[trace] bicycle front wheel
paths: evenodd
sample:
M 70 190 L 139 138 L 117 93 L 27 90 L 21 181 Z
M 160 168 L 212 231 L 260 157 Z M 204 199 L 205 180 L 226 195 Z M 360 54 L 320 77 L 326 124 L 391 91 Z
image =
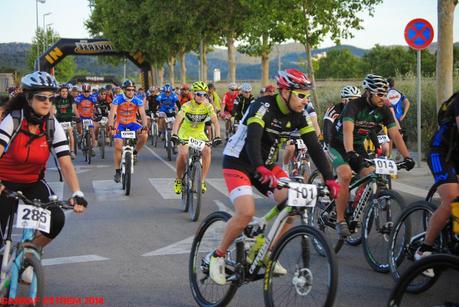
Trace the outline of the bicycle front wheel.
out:
M 385 190 L 378 193 L 370 199 L 366 207 L 363 217 L 363 249 L 365 258 L 372 269 L 378 272 L 385 273 L 390 271 L 389 263 L 387 258 L 389 246 L 389 237 L 393 227 L 394 223 L 399 217 L 406 206 L 403 197 L 395 191 Z
M 273 251 L 266 269 L 264 285 L 264 298 L 266 306 L 332 306 L 336 296 L 338 277 L 338 269 L 335 254 L 331 249 L 324 236 L 317 230 L 309 226 L 303 225 L 299 225 L 289 230 L 280 240 Z M 285 275 L 275 276 L 275 267 L 281 265 L 287 272 Z M 318 253 L 312 244 L 320 244 L 320 249 L 323 253 Z
M 100 138 L 99 136 L 100 142 L 100 149 L 101 159 L 104 159 L 105 157 L 105 144 L 106 138 L 105 131 L 105 127 L 101 127 L 103 128 L 100 128 Z
M 44 296 L 44 286 L 45 284 L 43 268 L 39 259 L 32 255 L 26 255 L 23 260 L 22 267 L 18 272 L 17 278 L 11 279 L 8 298 L 11 300 L 18 300 L 19 304 L 15 304 L 13 305 L 34 306 L 43 306 L 42 299 Z M 27 272 L 25 273 L 31 277 L 31 283 L 26 283 L 21 281 L 24 270 L 30 270 L 29 267 L 31 268 L 32 272 Z
M 87 148 L 86 152 L 87 160 L 88 164 L 91 164 L 92 154 L 92 141 L 91 134 L 88 130 L 88 133 L 86 135 L 86 148 Z
M 422 259 L 417 262 L 404 273 L 393 289 L 389 299 L 388 306 L 415 306 L 422 302 L 423 306 L 459 306 L 459 295 L 457 291 L 459 288 L 459 257 L 446 254 L 437 254 Z M 416 283 L 416 279 L 423 278 L 423 272 L 429 269 L 433 270 L 437 277 L 435 285 L 431 285 L 430 289 L 424 289 L 425 292 L 414 296 L 405 293 L 409 291 L 410 284 Z
M 153 123 L 151 129 L 151 141 L 153 146 L 156 147 L 157 147 L 158 135 L 158 128 L 156 123 Z
M 132 156 L 131 152 L 126 152 L 125 159 L 125 195 L 130 195 L 131 183 L 132 176 L 131 172 L 132 162 Z
M 223 237 L 224 230 L 228 221 L 232 216 L 226 212 L 218 211 L 208 216 L 201 224 L 197 230 L 191 248 L 189 262 L 189 277 L 192 294 L 197 304 L 201 306 L 225 306 L 229 303 L 236 292 L 237 286 L 235 282 L 229 282 L 225 285 L 219 285 L 212 281 L 209 275 L 209 264 L 206 257 L 216 249 L 220 241 Z M 226 260 L 228 262 L 236 260 L 233 252 L 235 248 L 234 242 L 230 247 Z
M 188 198 L 189 208 L 190 217 L 192 221 L 197 221 L 199 217 L 201 205 L 202 187 L 202 169 L 201 165 L 198 161 L 194 161 L 191 170 L 191 174 Z
M 171 139 L 170 130 L 167 129 L 166 132 L 166 145 L 167 157 L 168 161 L 171 161 L 172 159 L 172 143 Z
M 333 209 L 329 207 L 330 201 L 329 199 L 323 200 L 320 196 L 317 201 L 316 206 L 313 208 L 308 216 L 308 224 L 320 230 L 323 234 L 331 243 L 332 248 L 336 254 L 341 250 L 344 243 L 344 239 L 339 237 L 336 232 L 332 225 L 335 225 L 336 221 L 336 212 L 334 208 Z M 318 253 L 324 256 L 326 255 L 321 249 L 322 245 L 313 241 L 314 247 Z M 332 206 L 336 206 L 333 203 Z

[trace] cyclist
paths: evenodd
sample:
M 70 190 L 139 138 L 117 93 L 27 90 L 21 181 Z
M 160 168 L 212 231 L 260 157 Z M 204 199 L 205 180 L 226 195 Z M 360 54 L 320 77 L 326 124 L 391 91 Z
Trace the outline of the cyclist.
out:
M 145 106 L 146 102 L 146 96 L 145 89 L 143 87 L 139 87 L 136 94 L 136 97 L 140 99 L 144 104 Z
M 204 81 L 199 81 L 192 84 L 192 90 L 194 93 L 194 98 L 183 105 L 172 128 L 172 139 L 178 146 L 178 154 L 176 160 L 176 179 L 174 185 L 174 192 L 179 195 L 182 191 L 182 178 L 185 170 L 186 160 L 188 157 L 188 145 L 178 144 L 180 140 L 188 141 L 190 137 L 200 140 L 209 141 L 204 131 L 205 121 L 208 116 L 214 125 L 216 136 L 213 141 L 214 146 L 221 143 L 219 123 L 213 107 L 206 98 L 208 87 Z M 211 149 L 207 145 L 202 152 L 203 161 L 202 180 L 202 192 L 206 193 L 206 185 L 205 181 L 211 162 Z
M 109 97 L 106 89 L 102 87 L 99 92 L 99 94 L 97 98 L 98 102 L 96 106 L 96 110 L 97 117 L 99 121 L 105 116 L 108 120 L 110 110 L 110 106 L 112 101 Z M 109 133 L 108 129 L 108 125 L 106 128 L 106 135 L 108 138 Z M 99 129 L 96 130 L 96 135 L 99 136 L 99 130 L 101 125 L 99 125 Z M 100 143 L 104 141 L 107 142 L 107 138 L 106 140 L 99 140 L 99 144 Z
M 222 240 L 215 251 L 206 256 L 204 261 L 209 263 L 210 276 L 215 283 L 222 285 L 226 283 L 225 272 L 225 256 L 228 248 L 233 241 L 251 221 L 255 213 L 255 205 L 252 189 L 253 185 L 262 193 L 274 198 L 279 204 L 287 199 L 287 189 L 276 189 L 278 179 L 289 176 L 275 163 L 279 147 L 282 141 L 282 135 L 296 128 L 300 131 L 301 137 L 308 146 L 311 156 L 324 177 L 332 195 L 336 195 L 339 189 L 339 185 L 333 178 L 332 172 L 312 127 L 306 120 L 302 113 L 308 100 L 312 84 L 305 74 L 295 69 L 288 69 L 279 72 L 276 78 L 279 91 L 277 95 L 258 98 L 251 106 L 243 118 L 235 135 L 230 138 L 224 150 L 223 173 L 229 192 L 229 196 L 234 205 L 235 214 L 227 223 Z M 278 262 L 273 270 L 277 274 L 287 274 L 286 270 Z M 294 220 L 290 217 L 278 237 L 288 230 Z M 259 174 L 259 180 L 255 178 Z
M 79 213 L 84 212 L 87 205 L 84 195 L 80 190 L 79 182 L 73 165 L 70 158 L 70 153 L 64 130 L 56 119 L 49 119 L 52 105 L 51 101 L 58 86 L 54 77 L 45 72 L 36 71 L 23 77 L 21 81 L 21 85 L 24 92 L 12 98 L 6 113 L 10 113 L 20 110 L 23 116 L 15 135 L 13 115 L 7 115 L 0 125 L 0 175 L 0 232 L 4 234 L 11 210 L 17 211 L 18 201 L 1 195 L 1 191 L 5 188 L 15 191 L 22 191 L 25 196 L 30 199 L 38 199 L 44 202 L 49 202 L 49 196 L 54 193 L 44 179 L 45 170 L 52 146 L 57 156 L 65 181 L 73 194 L 70 201 L 74 206 L 74 211 Z M 65 218 L 64 212 L 59 207 L 51 207 L 51 225 L 49 234 L 38 231 L 32 243 L 39 247 L 44 247 L 52 241 L 60 232 L 64 226 Z M 31 283 L 34 270 L 27 268 L 22 275 L 23 281 Z M 54 134 L 47 137 L 47 126 L 50 121 L 54 122 Z
M 219 96 L 217 92 L 216 91 L 215 85 L 213 83 L 209 83 L 208 86 L 208 95 L 209 101 L 214 107 L 216 114 L 219 114 L 221 110 L 221 101 Z
M 69 88 L 67 84 L 62 84 L 59 90 L 59 96 L 55 97 L 53 101 L 56 113 L 55 114 L 56 119 L 60 122 L 71 122 L 74 115 L 75 106 L 73 98 L 69 93 Z M 73 135 L 73 129 L 69 128 L 68 130 L 70 148 L 71 150 L 70 154 L 72 159 L 76 158 L 75 157 L 75 141 Z
M 459 201 L 459 183 L 458 179 L 459 169 L 459 91 L 458 91 L 441 105 L 438 115 L 438 120 L 439 128 L 435 133 L 430 142 L 430 150 L 427 158 L 429 167 L 434 177 L 441 199 L 441 203 L 430 219 L 424 242 L 415 254 L 415 259 L 418 260 L 432 254 L 432 247 L 435 240 L 445 226 L 451 213 L 451 204 L 453 201 Z M 429 269 L 423 273 L 430 277 L 434 276 L 433 270 Z
M 265 88 L 265 95 L 268 96 L 272 96 L 276 94 L 276 90 L 274 86 L 272 84 L 268 84 Z
M 158 105 L 159 103 L 158 116 L 159 117 L 158 126 L 159 132 L 164 140 L 165 124 L 165 117 L 174 117 L 178 109 L 178 105 L 179 101 L 178 96 L 173 92 L 173 88 L 170 84 L 166 84 L 161 88 L 161 92 L 157 99 Z
M 179 107 L 180 107 L 187 102 L 192 100 L 193 99 L 193 95 L 189 92 L 189 86 L 187 83 L 183 83 L 180 90 L 180 95 L 178 96 L 179 102 Z
M 363 81 L 364 94 L 359 98 L 350 101 L 346 104 L 336 125 L 337 131 L 330 144 L 331 146 L 328 153 L 333 165 L 336 170 L 341 187 L 340 193 L 336 201 L 337 221 L 336 228 L 337 232 L 340 237 L 346 237 L 350 235 L 350 232 L 344 216 L 349 197 L 349 186 L 352 176 L 352 171 L 354 171 L 362 176 L 365 176 L 374 171 L 374 167 L 367 167 L 364 160 L 367 156 L 363 144 L 372 129 L 383 123 L 387 128 L 390 138 L 395 142 L 404 158 L 406 169 L 409 170 L 414 167 L 414 161 L 409 157 L 409 153 L 396 125 L 395 121 L 389 109 L 385 104 L 388 88 L 388 83 L 386 79 L 378 75 L 368 74 Z
M 231 118 L 232 118 L 231 114 L 234 106 L 234 102 L 239 93 L 238 92 L 238 87 L 236 83 L 231 83 L 229 84 L 228 85 L 228 90 L 225 94 L 223 98 L 221 106 L 221 110 L 219 114 L 220 118 L 224 120 L 225 121 L 226 137 L 227 139 L 231 128 Z
M 74 99 L 76 104 L 75 114 L 80 120 L 89 119 L 93 120 L 94 117 L 95 107 L 97 103 L 97 97 L 91 94 L 91 86 L 88 84 L 82 84 L 82 91 L 83 93 L 78 96 Z M 92 146 L 91 155 L 94 156 L 96 155 L 94 148 L 96 147 L 96 138 L 95 129 L 98 129 L 98 123 L 93 121 L 93 125 L 90 126 L 90 131 L 92 139 Z M 79 134 L 82 135 L 82 123 L 80 122 L 77 127 Z
M 71 93 L 71 95 L 74 99 L 79 96 L 80 92 L 77 86 L 72 86 L 71 89 L 70 95 Z
M 253 95 L 252 94 L 252 86 L 248 83 L 243 83 L 240 88 L 241 92 L 236 98 L 234 103 L 234 107 L 232 113 L 234 120 L 235 123 L 239 123 L 249 106 L 255 99 Z
M 144 106 L 142 100 L 135 96 L 135 83 L 131 80 L 124 81 L 122 87 L 125 93 L 116 96 L 112 103 L 109 115 L 108 126 L 114 136 L 114 162 L 115 170 L 114 181 L 119 183 L 121 178 L 121 170 L 120 166 L 123 142 L 119 132 L 128 130 L 135 131 L 141 130 L 141 133 L 137 135 L 137 140 L 136 147 L 134 150 L 134 161 L 136 161 L 137 154 L 146 142 L 148 137 L 147 132 L 147 128 L 148 124 Z M 137 112 L 139 112 L 141 117 L 142 125 L 137 122 L 136 117 Z M 115 121 L 115 114 L 116 116 L 116 124 Z

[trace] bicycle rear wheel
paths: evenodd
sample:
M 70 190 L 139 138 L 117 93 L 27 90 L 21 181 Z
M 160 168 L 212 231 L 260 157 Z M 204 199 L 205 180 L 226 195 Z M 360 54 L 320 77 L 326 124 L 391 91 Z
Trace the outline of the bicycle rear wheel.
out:
M 126 152 L 125 159 L 125 195 L 130 195 L 131 183 L 132 176 L 131 172 L 132 162 L 132 156 L 131 152 Z
M 12 276 L 10 284 L 8 298 L 11 300 L 17 300 L 18 304 L 12 304 L 16 306 L 18 305 L 25 306 L 43 306 L 42 301 L 44 294 L 44 286 L 45 284 L 43 268 L 39 259 L 32 255 L 26 255 L 23 260 L 21 269 L 18 271 L 14 268 L 18 275 L 12 274 L 17 276 Z M 30 284 L 25 283 L 21 280 L 23 271 L 30 266 L 33 272 L 32 275 L 32 279 Z
M 280 240 L 277 244 L 272 253 L 266 269 L 264 285 L 264 298 L 266 306 L 332 306 L 336 296 L 338 277 L 338 269 L 335 254 L 331 249 L 324 236 L 317 230 L 309 226 L 303 225 L 299 225 L 289 230 Z M 279 276 L 274 275 L 274 265 L 281 265 L 287 270 L 287 274 Z M 323 254 L 318 253 L 316 249 L 312 248 L 312 244 L 320 244 Z
M 456 290 L 459 289 L 459 257 L 446 254 L 437 254 L 419 260 L 404 273 L 393 289 L 389 299 L 388 306 L 415 306 L 422 302 L 423 306 L 459 306 L 459 295 Z M 429 288 L 424 289 L 426 292 L 413 296 L 408 294 L 410 285 L 414 284 L 416 279 L 423 278 L 423 272 L 428 269 L 433 269 L 437 277 L 434 286 L 433 282 Z
M 383 190 L 370 199 L 365 209 L 363 216 L 362 232 L 363 234 L 363 249 L 365 258 L 372 269 L 378 272 L 385 273 L 390 271 L 387 255 L 388 255 L 390 231 L 392 231 L 394 223 L 398 218 L 406 206 L 404 200 L 401 195 L 394 191 L 387 190 Z
M 199 217 L 201 205 L 202 187 L 202 167 L 199 161 L 194 161 L 191 170 L 191 175 L 189 185 L 190 183 L 189 189 L 188 200 L 190 217 L 192 221 L 197 221 Z
M 191 248 L 189 262 L 189 279 L 193 297 L 198 305 L 203 306 L 226 306 L 231 300 L 238 288 L 235 282 L 229 282 L 223 286 L 219 285 L 212 281 L 209 275 L 209 269 L 208 264 L 204 258 L 216 249 L 222 237 L 227 222 L 232 216 L 226 212 L 218 211 L 207 216 L 197 230 Z M 227 267 L 227 274 L 231 274 L 229 263 L 235 260 L 235 244 L 233 243 L 230 247 L 226 257 Z
M 151 132 L 151 144 L 155 147 L 157 147 L 158 137 L 158 128 L 156 123 L 152 123 Z

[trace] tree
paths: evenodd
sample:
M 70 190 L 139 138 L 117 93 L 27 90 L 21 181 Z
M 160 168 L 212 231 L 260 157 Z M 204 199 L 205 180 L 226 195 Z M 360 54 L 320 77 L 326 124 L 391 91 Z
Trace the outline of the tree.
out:
M 317 77 L 322 79 L 329 78 L 336 78 L 340 79 L 353 78 L 361 78 L 362 72 L 362 60 L 359 58 L 353 55 L 349 49 L 335 49 L 327 53 L 326 57 L 321 58 L 318 60 L 318 64 L 319 68 L 317 72 Z
M 49 27 L 45 31 L 40 28 L 36 31 L 35 36 L 32 41 L 32 45 L 27 54 L 27 67 L 31 70 L 35 70 L 35 62 L 44 50 L 46 50 L 56 42 L 60 39 L 59 34 Z M 56 79 L 60 82 L 66 82 L 74 76 L 77 66 L 73 57 L 67 56 L 55 66 L 54 72 Z M 38 54 L 37 51 L 41 51 Z
M 436 94 L 437 102 L 437 110 L 438 110 L 442 102 L 451 96 L 453 89 L 453 36 L 454 14 L 454 10 L 459 0 L 438 0 L 437 6 L 438 24 L 438 38 L 436 72 L 436 76 L 437 90 Z

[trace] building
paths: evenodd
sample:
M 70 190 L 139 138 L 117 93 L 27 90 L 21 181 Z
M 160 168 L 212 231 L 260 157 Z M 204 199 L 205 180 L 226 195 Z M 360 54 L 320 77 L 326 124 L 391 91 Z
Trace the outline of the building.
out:
M 0 73 L 0 92 L 7 92 L 7 89 L 10 87 L 14 87 L 15 85 L 14 73 Z

